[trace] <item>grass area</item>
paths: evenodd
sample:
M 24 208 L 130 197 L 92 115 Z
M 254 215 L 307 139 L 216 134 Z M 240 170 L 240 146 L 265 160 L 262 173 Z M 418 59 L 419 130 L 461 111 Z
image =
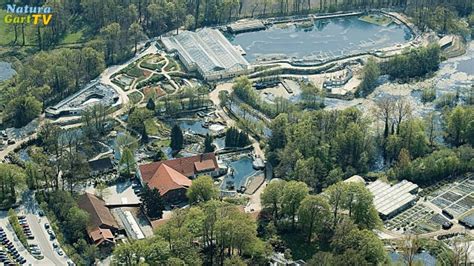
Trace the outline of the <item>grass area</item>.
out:
M 380 15 L 371 14 L 360 17 L 359 19 L 363 21 L 381 26 L 387 26 L 393 22 L 393 19 L 390 18 L 386 16 Z
M 142 98 L 142 94 L 139 92 L 135 91 L 128 95 L 130 100 L 133 104 L 136 104 L 140 102 Z
M 83 28 L 82 30 L 76 32 L 68 33 L 65 37 L 61 42 L 61 44 L 77 43 L 78 42 L 82 39 L 84 32 Z
M 156 125 L 155 120 L 154 118 L 150 118 L 144 121 L 144 122 L 146 130 L 148 134 L 148 135 L 152 135 L 155 136 L 159 134 L 159 128 L 157 124 Z
M 4 22 L 4 18 L 7 13 L 6 10 L 2 9 L 0 11 L 0 20 L 2 24 L 0 28 L 0 37 L 1 35 L 0 41 L 0 45 L 7 45 L 11 43 L 14 39 L 14 35 L 13 26 Z
M 181 63 L 179 63 L 175 60 L 172 58 L 168 58 L 169 60 L 169 64 L 165 67 L 165 71 L 181 71 L 183 69 L 180 64 Z
M 142 70 L 138 68 L 137 64 L 136 63 L 132 63 L 126 67 L 119 72 L 119 74 L 123 74 L 124 73 L 130 76 L 137 78 L 144 76 L 144 74 Z

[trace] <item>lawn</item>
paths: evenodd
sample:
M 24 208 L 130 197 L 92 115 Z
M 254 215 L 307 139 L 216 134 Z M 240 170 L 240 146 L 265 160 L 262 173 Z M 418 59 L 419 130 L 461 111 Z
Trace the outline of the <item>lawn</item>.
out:
M 359 19 L 363 21 L 381 26 L 387 26 L 393 22 L 393 19 L 390 18 L 386 16 L 381 15 L 377 15 L 369 14 L 371 15 L 366 15 L 359 18 Z
M 76 32 L 68 33 L 61 42 L 61 44 L 71 44 L 79 42 L 82 38 L 84 33 L 84 29 L 82 29 Z
M 6 10 L 2 9 L 0 11 L 0 21 L 2 24 L 0 27 L 0 37 L 1 35 L 0 41 L 0 45 L 7 45 L 11 43 L 14 39 L 14 35 L 13 26 L 5 23 L 4 20 L 5 15 L 7 14 Z
M 150 135 L 157 136 L 159 133 L 159 128 L 155 122 L 155 120 L 154 118 L 150 118 L 144 121 L 144 122 L 147 134 Z
M 133 104 L 136 104 L 140 102 L 142 98 L 142 94 L 139 92 L 135 91 L 128 95 L 130 100 Z

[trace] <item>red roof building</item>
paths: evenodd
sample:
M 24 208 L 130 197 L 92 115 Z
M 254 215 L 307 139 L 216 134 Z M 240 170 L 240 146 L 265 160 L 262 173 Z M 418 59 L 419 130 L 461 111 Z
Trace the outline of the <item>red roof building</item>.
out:
M 177 202 L 185 200 L 185 194 L 186 190 L 192 183 L 191 179 L 193 179 L 200 175 L 209 175 L 213 177 L 219 175 L 219 168 L 216 157 L 214 153 L 207 153 L 188 157 L 186 157 L 140 165 L 139 170 L 137 174 L 143 185 L 147 184 L 152 188 L 157 188 L 165 199 L 170 202 Z
M 90 216 L 89 224 L 87 230 L 90 238 L 96 245 L 100 245 L 104 243 L 114 243 L 114 237 L 113 232 L 116 232 L 118 230 L 118 226 L 116 222 L 109 209 L 105 206 L 105 202 L 98 198 L 94 194 L 86 193 L 81 195 L 78 202 L 78 206 L 82 209 L 86 211 Z

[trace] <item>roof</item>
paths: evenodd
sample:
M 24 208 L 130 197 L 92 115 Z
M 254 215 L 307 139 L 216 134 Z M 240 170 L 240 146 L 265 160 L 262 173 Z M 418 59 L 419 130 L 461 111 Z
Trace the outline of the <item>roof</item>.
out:
M 204 153 L 206 154 L 195 155 L 195 156 L 179 158 L 165 161 L 155 162 L 148 164 L 140 165 L 139 168 L 141 176 L 143 181 L 147 182 L 154 176 L 161 164 L 165 164 L 183 175 L 187 177 L 193 177 L 197 172 L 195 162 L 202 162 L 210 160 L 213 164 L 212 170 L 215 170 L 219 168 L 216 157 L 214 153 Z M 206 162 L 207 171 L 212 169 L 209 166 L 210 162 Z M 201 163 L 197 165 L 201 168 Z
M 248 68 L 249 64 L 246 60 L 232 45 L 219 30 L 208 28 L 204 28 L 195 32 L 188 31 L 184 31 L 175 36 L 162 38 L 162 42 L 168 51 L 177 51 L 180 55 L 182 60 L 186 62 L 189 65 L 196 65 L 204 75 L 210 75 L 225 70 L 231 71 L 233 70 L 240 71 Z
M 378 212 L 384 216 L 388 216 L 407 204 L 417 199 L 412 193 L 418 189 L 418 186 L 406 180 L 404 180 L 392 186 L 391 185 L 379 180 L 377 180 L 372 183 L 367 186 L 367 187 L 374 197 L 373 199 L 374 205 Z
M 165 224 L 172 219 L 168 218 L 162 218 L 164 219 L 154 220 L 150 221 L 151 226 L 153 230 L 157 230 L 160 227 Z
M 89 193 L 84 193 L 79 199 L 78 204 L 80 208 L 88 212 L 90 216 L 89 228 L 95 228 L 100 227 L 104 225 L 115 228 L 119 228 L 109 209 L 105 206 L 105 202 L 101 200 L 94 195 Z
M 96 229 L 89 232 L 89 235 L 94 242 L 95 243 L 98 245 L 105 241 L 109 241 L 113 242 L 114 240 L 114 236 L 110 230 L 108 229 L 96 228 Z
M 191 185 L 192 181 L 187 177 L 165 164 L 161 164 L 155 173 L 152 178 L 145 182 L 152 188 L 157 188 L 162 196 L 170 191 L 182 188 L 187 188 Z
M 466 216 L 459 220 L 460 223 L 470 228 L 473 228 L 474 226 L 474 212 Z
M 343 181 L 344 182 L 348 183 L 349 182 L 360 183 L 364 184 L 365 182 L 365 181 L 361 176 L 357 175 L 353 175 L 353 176 Z
M 110 157 L 107 157 L 99 159 L 95 160 L 92 160 L 88 162 L 91 171 L 96 171 L 96 172 L 108 170 L 113 169 L 114 166 Z
M 200 172 L 206 171 L 213 170 L 216 168 L 213 160 L 210 159 L 208 160 L 194 162 L 195 171 Z

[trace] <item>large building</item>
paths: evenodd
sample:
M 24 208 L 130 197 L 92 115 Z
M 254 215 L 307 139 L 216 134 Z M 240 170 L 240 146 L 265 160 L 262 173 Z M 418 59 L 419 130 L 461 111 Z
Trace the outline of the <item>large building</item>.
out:
M 65 116 L 79 116 L 85 109 L 94 105 L 100 103 L 106 106 L 111 107 L 120 104 L 119 100 L 119 96 L 115 90 L 111 87 L 107 85 L 96 82 L 94 82 L 84 88 L 53 106 L 47 108 L 45 111 L 46 116 L 50 118 L 57 118 Z
M 78 205 L 81 209 L 86 211 L 90 216 L 90 220 L 87 229 L 90 238 L 93 243 L 98 246 L 105 244 L 115 244 L 114 234 L 119 230 L 118 226 L 109 209 L 105 206 L 105 202 L 98 198 L 94 195 L 89 193 L 85 193 L 79 198 Z
M 220 169 L 218 165 L 216 157 L 214 153 L 207 153 L 188 157 L 186 157 L 140 165 L 137 174 L 139 179 L 143 185 L 147 184 L 150 188 L 157 188 L 162 196 L 169 202 L 174 203 L 186 200 L 186 191 L 192 183 L 191 179 L 193 179 L 200 175 L 209 175 L 216 178 L 220 173 Z
M 374 197 L 373 199 L 376 210 L 379 212 L 380 216 L 384 219 L 390 218 L 413 205 L 417 198 L 415 194 L 418 190 L 418 185 L 408 181 L 404 180 L 392 186 L 389 184 L 379 180 L 377 180 L 372 183 L 367 186 L 367 187 Z
M 246 60 L 218 29 L 205 28 L 195 32 L 187 31 L 182 32 L 175 36 L 162 38 L 162 42 L 165 48 L 169 52 L 176 52 L 186 68 L 191 71 L 198 71 L 205 80 L 216 80 L 234 77 L 248 72 L 250 65 Z

